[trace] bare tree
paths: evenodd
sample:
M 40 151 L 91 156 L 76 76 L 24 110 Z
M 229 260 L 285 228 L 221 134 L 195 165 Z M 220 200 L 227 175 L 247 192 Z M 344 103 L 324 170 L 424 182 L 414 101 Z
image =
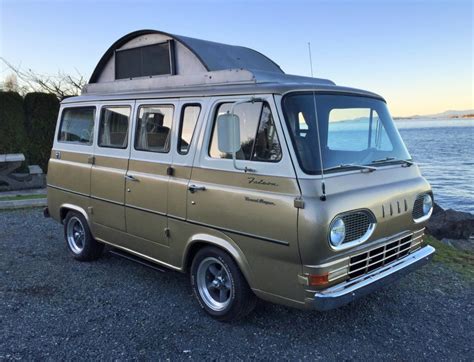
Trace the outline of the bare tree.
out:
M 12 73 L 12 74 L 7 75 L 2 85 L 2 89 L 3 89 L 6 91 L 14 92 L 18 92 L 19 91 L 19 87 L 18 82 L 16 75 Z
M 57 75 L 50 75 L 40 74 L 30 69 L 24 70 L 19 66 L 15 66 L 0 56 L 0 59 L 13 73 L 17 80 L 19 80 L 22 84 L 18 86 L 18 90 L 20 93 L 33 92 L 42 92 L 54 94 L 61 100 L 66 97 L 80 94 L 83 88 L 87 83 L 86 78 L 76 69 L 76 75 L 67 74 L 61 71 L 58 71 Z M 2 87 L 6 89 L 6 80 Z

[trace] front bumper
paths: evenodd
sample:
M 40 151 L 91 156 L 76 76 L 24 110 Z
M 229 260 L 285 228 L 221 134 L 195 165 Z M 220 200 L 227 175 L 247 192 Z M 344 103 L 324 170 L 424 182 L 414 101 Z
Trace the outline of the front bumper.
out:
M 315 310 L 324 311 L 336 308 L 346 304 L 383 287 L 388 284 L 395 281 L 425 264 L 431 259 L 435 251 L 434 247 L 426 246 L 419 250 L 400 259 L 388 265 L 364 275 L 346 282 L 341 283 L 315 294 L 313 304 Z

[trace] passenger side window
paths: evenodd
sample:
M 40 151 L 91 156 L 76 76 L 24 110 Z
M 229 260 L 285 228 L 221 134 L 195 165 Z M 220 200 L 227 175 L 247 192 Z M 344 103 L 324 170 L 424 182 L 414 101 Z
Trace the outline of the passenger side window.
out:
M 281 148 L 274 122 L 269 105 L 265 102 L 256 102 L 252 103 L 245 103 L 238 105 L 234 108 L 234 113 L 240 118 L 240 137 L 241 149 L 236 153 L 236 158 L 240 160 L 267 162 L 277 162 L 281 160 Z M 218 138 L 217 129 L 215 122 L 218 116 L 225 113 L 231 109 L 233 103 L 225 103 L 220 105 L 216 114 L 214 122 L 214 126 L 210 149 L 210 156 L 214 158 L 223 158 L 228 159 L 232 158 L 232 154 L 224 153 L 220 152 L 218 148 Z
M 383 125 L 378 114 L 375 110 L 368 108 L 343 108 L 339 109 L 335 108 L 329 112 L 328 125 L 328 134 L 327 145 L 330 150 L 343 151 L 363 151 L 369 149 L 375 149 L 381 151 L 391 151 L 393 148 Z
M 58 136 L 58 141 L 63 142 L 80 143 L 78 144 L 90 145 L 92 144 L 93 136 L 95 113 L 95 107 L 79 107 L 75 108 L 67 108 L 63 110 L 61 124 Z
M 185 105 L 182 109 L 181 116 L 181 120 L 178 138 L 178 142 L 177 149 L 180 154 L 185 155 L 188 153 L 189 149 L 193 136 L 194 132 L 201 109 L 200 105 Z
M 165 153 L 169 152 L 170 146 L 170 138 L 174 107 L 169 105 L 157 105 L 155 106 L 144 106 L 140 107 L 137 125 L 135 141 L 135 149 L 144 151 Z
M 116 106 L 118 107 L 106 107 L 102 108 L 101 116 L 99 126 L 99 140 L 98 145 L 101 147 L 117 148 L 124 149 L 128 147 L 128 129 L 130 114 L 130 107 Z

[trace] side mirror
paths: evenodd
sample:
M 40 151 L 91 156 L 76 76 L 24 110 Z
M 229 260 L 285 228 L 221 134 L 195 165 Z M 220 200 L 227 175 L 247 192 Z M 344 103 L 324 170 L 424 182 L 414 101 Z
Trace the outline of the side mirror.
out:
M 226 153 L 230 153 L 234 154 L 240 150 L 240 121 L 238 116 L 234 114 L 228 113 L 220 115 L 217 119 L 218 143 L 218 148 L 220 152 Z

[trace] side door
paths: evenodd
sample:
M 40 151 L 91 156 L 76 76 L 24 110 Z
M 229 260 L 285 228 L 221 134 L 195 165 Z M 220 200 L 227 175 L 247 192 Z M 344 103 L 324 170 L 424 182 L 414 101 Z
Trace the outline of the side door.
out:
M 126 191 L 125 195 L 127 233 L 138 238 L 133 248 L 146 254 L 165 261 L 168 243 L 167 228 L 168 196 L 168 188 L 172 159 L 171 153 L 172 141 L 172 136 L 177 100 L 137 101 L 135 116 L 134 139 L 126 179 Z
M 197 147 L 199 131 L 203 123 L 207 100 L 195 98 L 188 98 L 186 99 L 180 99 L 176 114 L 176 126 L 173 133 L 172 152 L 172 169 L 168 191 L 168 213 L 169 217 L 182 220 L 186 220 L 187 206 L 188 185 L 191 175 L 193 162 Z
M 97 130 L 97 135 L 94 150 L 94 158 L 91 173 L 91 196 L 92 216 L 94 231 L 97 237 L 107 240 L 111 239 L 111 230 L 126 231 L 125 218 L 125 177 L 128 166 L 131 139 L 130 134 L 130 121 L 134 106 L 134 101 L 125 101 L 121 102 L 108 102 L 99 105 L 99 120 Z
M 238 104 L 234 110 L 240 119 L 241 148 L 237 155 L 237 165 L 242 168 L 247 167 L 252 171 L 245 172 L 234 168 L 231 155 L 222 153 L 218 149 L 217 130 L 215 122 L 217 116 L 230 110 L 233 103 L 244 98 L 215 98 L 211 106 L 210 119 L 205 130 L 199 155 L 195 160 L 189 187 L 187 214 L 189 221 L 200 223 L 238 234 L 253 236 L 257 238 L 286 245 L 296 240 L 296 227 L 297 213 L 294 207 L 294 200 L 300 193 L 290 158 L 284 147 L 284 141 L 279 123 L 274 120 L 273 98 L 269 96 L 268 101 Z
M 300 191 L 274 104 L 273 96 L 258 96 L 265 101 L 243 103 L 235 106 L 234 113 L 239 116 L 240 122 L 241 149 L 237 154 L 237 166 L 242 169 L 247 166 L 247 171 L 238 170 L 234 168 L 231 154 L 221 153 L 218 148 L 218 133 L 215 125 L 217 116 L 230 110 L 232 103 L 250 98 L 250 96 L 214 98 L 210 106 L 210 117 L 205 132 L 201 132 L 200 149 L 195 161 L 189 185 L 187 204 L 187 217 L 189 222 L 219 230 L 232 239 L 245 256 L 254 275 L 253 288 L 280 295 L 282 288 L 288 292 L 288 296 L 298 291 L 297 275 L 302 272 L 297 240 L 297 224 L 298 210 L 295 206 L 295 198 L 300 197 Z

